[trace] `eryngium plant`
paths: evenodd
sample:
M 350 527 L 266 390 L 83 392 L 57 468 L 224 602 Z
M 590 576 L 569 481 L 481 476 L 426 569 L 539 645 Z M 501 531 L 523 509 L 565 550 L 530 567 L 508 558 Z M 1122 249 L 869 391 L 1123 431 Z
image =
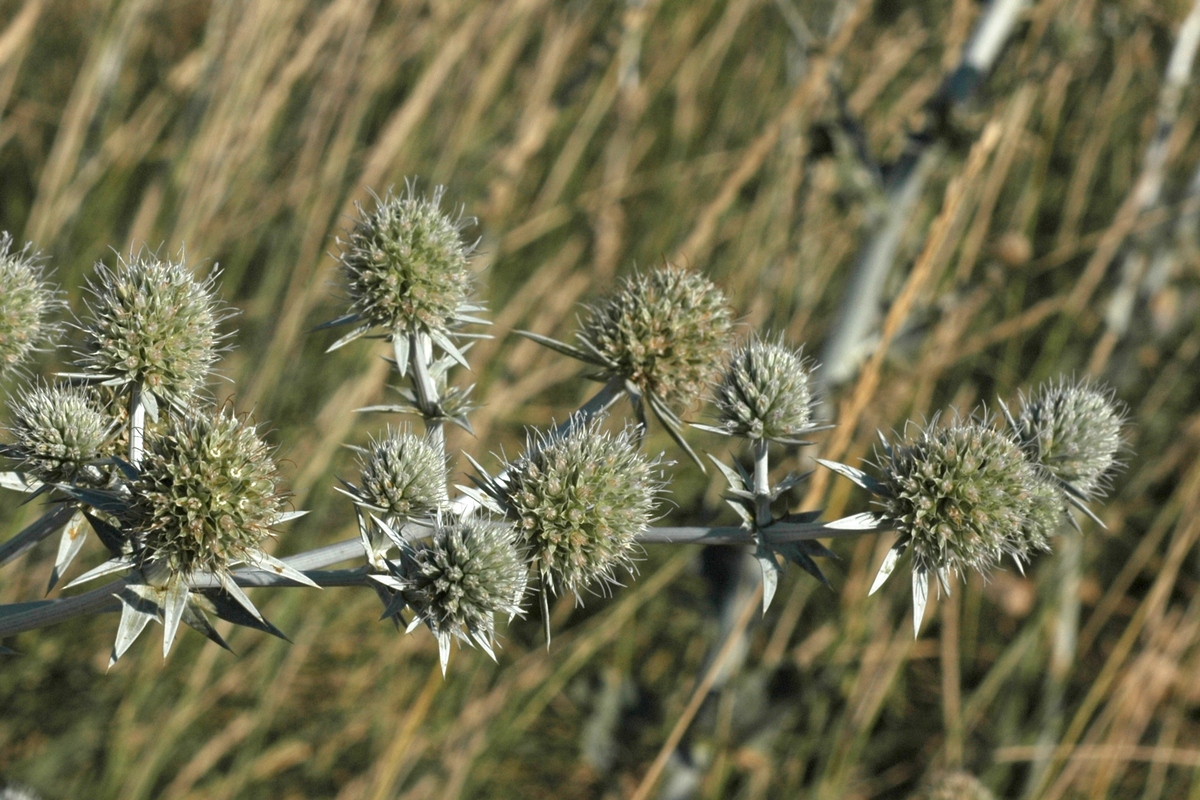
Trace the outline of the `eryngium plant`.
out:
M 1012 423 L 1017 437 L 1032 459 L 1051 475 L 1069 497 L 1082 506 L 1082 502 L 1103 496 L 1107 489 L 1107 478 L 1118 464 L 1116 457 L 1121 445 L 1120 431 L 1124 418 L 1110 391 L 1101 389 L 1086 380 L 1079 382 L 1063 380 L 1055 384 L 1046 384 L 1027 398 L 1023 396 L 1020 413 Z
M 281 517 L 285 500 L 278 487 L 279 479 L 271 452 L 254 427 L 227 407 L 215 413 L 205 410 L 171 418 L 162 431 L 148 437 L 144 459 L 127 484 L 131 500 L 121 516 L 121 528 L 131 534 L 140 545 L 143 563 L 166 566 L 171 575 L 189 575 L 195 572 L 227 573 L 231 563 L 254 557 L 271 532 L 272 525 Z
M 409 631 L 423 622 L 437 638 L 442 672 L 446 670 L 452 638 L 478 646 L 494 659 L 495 614 L 504 614 L 510 619 L 523 614 L 522 602 L 526 589 L 528 572 L 525 560 L 517 548 L 517 534 L 510 523 L 472 514 L 461 518 L 438 515 L 431 538 L 425 542 L 401 542 L 399 561 L 388 561 L 389 574 L 371 576 L 382 585 L 397 593 L 383 615 L 389 618 L 409 606 L 414 614 Z
M 0 379 L 20 368 L 38 347 L 55 333 L 58 327 L 49 317 L 62 303 L 55 289 L 45 281 L 42 268 L 30 244 L 18 251 L 14 249 L 14 241 L 9 233 L 0 231 Z
M 345 482 L 343 491 L 360 507 L 380 514 L 390 521 L 431 516 L 448 503 L 446 454 L 426 437 L 415 436 L 408 428 L 396 429 L 389 428 L 382 438 L 372 440 L 366 448 L 353 447 L 358 455 L 360 477 L 358 486 Z
M 405 339 L 414 334 L 427 334 L 440 344 L 449 332 L 464 323 L 480 321 L 468 315 L 480 308 L 468 302 L 474 285 L 468 260 L 476 245 L 464 241 L 461 231 L 474 220 L 444 212 L 440 206 L 443 189 L 437 186 L 429 199 L 417 194 L 411 182 L 403 195 L 386 194 L 384 198 L 376 198 L 374 213 L 368 213 L 358 204 L 359 217 L 341 246 L 340 264 L 346 283 L 351 312 L 329 324 L 356 324 L 356 328 L 329 348 L 333 350 L 377 328 L 393 339 Z
M 81 325 L 86 340 L 77 360 L 86 377 L 97 383 L 148 392 L 182 411 L 204 386 L 217 359 L 223 337 L 218 331 L 218 324 L 228 315 L 215 296 L 215 272 L 202 280 L 196 280 L 182 258 L 164 260 L 146 251 L 119 258 L 115 269 L 97 263 L 95 279 L 88 279 L 88 312 Z
M 479 485 L 497 508 L 515 523 L 522 541 L 543 582 L 543 589 L 576 594 L 594 585 L 616 582 L 616 568 L 632 569 L 637 536 L 651 523 L 662 483 L 662 457 L 651 458 L 639 450 L 637 428 L 628 427 L 616 433 L 603 430 L 599 416 L 549 433 L 530 434 L 524 455 L 507 465 L 500 477 L 479 479 Z
M 958 771 L 938 775 L 920 790 L 911 796 L 909 800 L 995 800 L 995 796 L 974 776 L 966 772 Z
M 802 445 L 801 437 L 814 430 L 809 372 L 800 353 L 785 346 L 782 341 L 765 341 L 756 335 L 734 352 L 721 382 L 714 393 L 719 424 L 708 429 L 734 436 Z
M 16 470 L 45 483 L 68 483 L 75 481 L 94 483 L 103 479 L 103 473 L 95 462 L 101 457 L 116 423 L 92 403 L 86 389 L 62 384 L 28 386 L 16 396 L 10 406 L 11 422 L 7 428 L 13 442 L 4 448 L 5 454 L 14 461 Z

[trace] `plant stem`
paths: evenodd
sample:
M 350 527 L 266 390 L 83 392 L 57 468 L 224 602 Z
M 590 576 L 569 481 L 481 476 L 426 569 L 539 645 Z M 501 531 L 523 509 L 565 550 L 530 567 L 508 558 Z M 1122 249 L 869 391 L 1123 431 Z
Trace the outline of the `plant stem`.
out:
M 146 419 L 146 408 L 142 393 L 143 389 L 140 384 L 135 383 L 131 392 L 129 410 L 129 462 L 134 466 L 139 466 L 142 460 L 144 451 L 144 438 Z
M 414 333 L 409 335 L 409 359 L 417 408 L 423 416 L 427 433 L 434 444 L 440 449 L 444 450 L 445 442 L 443 425 L 438 404 L 438 389 L 429 371 L 433 345 L 425 334 Z M 398 363 L 401 354 L 396 352 Z
M 755 510 L 756 524 L 759 528 L 764 528 L 772 522 L 770 507 L 771 500 L 770 495 L 768 442 L 764 439 L 752 439 L 751 444 L 753 449 L 755 470 L 754 475 L 754 487 L 756 506 Z

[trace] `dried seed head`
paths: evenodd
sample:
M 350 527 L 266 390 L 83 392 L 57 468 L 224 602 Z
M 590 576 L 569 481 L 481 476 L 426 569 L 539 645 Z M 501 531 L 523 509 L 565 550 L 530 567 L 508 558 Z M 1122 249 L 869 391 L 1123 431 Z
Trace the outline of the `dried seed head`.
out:
M 912 796 L 912 800 L 994 800 L 994 795 L 976 778 L 968 773 L 960 771 L 941 774 L 937 776 L 925 787 Z
M 601 419 L 578 423 L 563 431 L 530 437 L 525 455 L 510 465 L 500 504 L 515 523 L 546 584 L 561 592 L 577 593 L 599 581 L 614 582 L 616 567 L 631 569 L 636 538 L 652 520 L 658 494 L 662 487 L 662 457 L 650 459 L 637 446 L 636 429 L 628 428 L 615 434 L 601 430 Z
M 360 487 L 349 486 L 349 493 L 356 503 L 391 518 L 428 517 L 447 504 L 447 462 L 443 451 L 426 438 L 414 435 L 406 428 L 393 430 L 389 428 L 383 437 L 373 441 L 359 454 L 360 474 Z
M 183 260 L 163 260 L 145 251 L 127 259 L 120 257 L 114 270 L 97 263 L 95 279 L 88 279 L 88 317 L 82 325 L 86 340 L 78 361 L 85 371 L 105 382 L 122 386 L 131 384 L 142 387 L 177 408 L 185 407 L 203 386 L 218 357 L 222 336 L 217 332 L 218 323 L 228 315 L 215 296 L 215 272 L 203 280 L 196 280 Z
M 67 483 L 80 480 L 91 483 L 102 475 L 91 463 L 101 456 L 115 422 L 90 402 L 85 389 L 56 384 L 50 386 L 36 385 L 23 390 L 10 405 L 11 423 L 9 430 L 14 440 L 8 453 L 17 463 L 17 470 L 48 483 Z
M 1120 429 L 1124 421 L 1122 410 L 1114 400 L 1111 391 L 1098 388 L 1088 381 L 1070 382 L 1064 380 L 1056 384 L 1046 384 L 1028 398 L 1022 397 L 1022 409 L 1016 421 L 1016 436 L 1031 459 L 1086 500 L 1103 496 L 1107 489 L 1107 476 L 1118 464 L 1116 457 L 1121 445 Z
M 597 357 L 603 379 L 619 378 L 632 382 L 644 393 L 653 394 L 671 404 L 692 406 L 715 381 L 728 348 L 733 319 L 725 296 L 713 283 L 701 275 L 668 264 L 647 273 L 636 273 L 621 280 L 615 292 L 587 307 L 589 312 L 577 335 L 583 350 Z
M 358 205 L 359 218 L 342 246 L 340 261 L 347 284 L 352 313 L 367 327 L 381 327 L 392 337 L 430 331 L 446 332 L 457 324 L 471 293 L 473 280 L 467 260 L 475 245 L 464 242 L 460 231 L 473 220 L 445 213 L 440 207 L 443 190 L 438 186 L 430 199 L 417 195 L 411 182 L 402 196 L 389 193 L 382 199 L 376 198 L 376 210 L 369 215 Z
M 449 514 L 439 519 L 429 542 L 404 543 L 398 563 L 391 562 L 405 601 L 438 638 L 443 655 L 443 671 L 450 637 L 478 644 L 490 653 L 494 637 L 494 614 L 504 614 L 511 618 L 523 614 L 522 603 L 526 590 L 528 570 L 524 558 L 517 548 L 517 534 L 509 523 L 480 516 L 457 517 Z
M 12 236 L 6 232 L 0 232 L 0 379 L 18 369 L 42 343 L 57 332 L 57 327 L 48 317 L 63 304 L 56 290 L 44 280 L 42 268 L 30 244 L 19 251 L 14 251 Z
M 1038 534 L 1030 528 L 1034 499 L 1042 481 L 1013 439 L 982 421 L 958 421 L 940 428 L 935 420 L 910 443 L 892 446 L 878 456 L 883 490 L 880 500 L 887 523 L 909 540 L 916 571 L 962 571 L 967 568 L 987 572 L 1006 553 L 1025 559 L 1030 538 Z
M 228 564 L 256 551 L 270 534 L 271 526 L 283 511 L 284 497 L 278 490 L 278 475 L 269 448 L 254 428 L 227 408 L 220 411 L 195 411 L 169 419 L 161 432 L 147 436 L 145 455 L 137 478 L 128 482 L 131 498 L 121 526 L 144 544 L 147 561 L 163 563 L 176 575 L 199 570 L 217 573 L 228 569 Z
M 729 434 L 752 438 L 790 442 L 812 429 L 812 398 L 809 382 L 809 372 L 800 353 L 785 346 L 782 341 L 768 342 L 755 336 L 733 353 L 722 383 L 717 387 L 715 398 L 719 416 L 719 426 Z

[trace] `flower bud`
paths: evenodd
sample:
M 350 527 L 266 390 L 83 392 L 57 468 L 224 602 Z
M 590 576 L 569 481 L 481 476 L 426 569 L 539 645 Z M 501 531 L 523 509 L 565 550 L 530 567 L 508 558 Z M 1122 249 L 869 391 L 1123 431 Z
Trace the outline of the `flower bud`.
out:
M 720 427 L 728 434 L 758 439 L 792 442 L 812 429 L 812 397 L 809 382 L 809 372 L 799 352 L 786 347 L 782 342 L 767 342 L 756 336 L 734 352 L 722 382 L 717 388 L 715 397 Z
M 217 358 L 222 337 L 216 327 L 225 316 L 215 296 L 214 274 L 198 282 L 183 261 L 162 260 L 146 251 L 120 259 L 114 270 L 98 263 L 95 278 L 88 281 L 88 317 L 82 325 L 86 340 L 78 363 L 98 380 L 115 385 L 135 385 L 182 409 L 202 389 Z
M 414 435 L 406 428 L 394 430 L 390 428 L 382 438 L 372 441 L 367 448 L 359 450 L 360 486 L 347 485 L 348 493 L 357 504 L 393 519 L 430 516 L 447 503 L 447 466 L 445 453 L 426 438 Z
M 56 291 L 44 280 L 43 271 L 30 245 L 19 251 L 13 251 L 13 238 L 4 231 L 0 236 L 0 379 L 21 367 L 42 342 L 51 337 L 57 330 L 57 326 L 48 319 L 49 315 L 62 304 Z
M 8 449 L 8 455 L 17 462 L 17 470 L 47 483 L 67 483 L 81 479 L 90 482 L 101 476 L 91 463 L 100 457 L 115 423 L 91 403 L 85 389 L 56 384 L 49 386 L 34 386 L 21 391 L 10 405 L 11 424 L 8 429 L 14 441 Z
M 173 575 L 188 574 L 197 570 L 216 573 L 227 571 L 229 564 L 256 552 L 271 532 L 271 527 L 282 513 L 284 498 L 278 490 L 278 475 L 269 448 L 253 426 L 227 408 L 218 412 L 196 411 L 169 419 L 161 432 L 147 435 L 146 449 L 137 477 L 128 482 L 131 499 L 121 521 L 122 528 L 141 541 L 147 561 L 165 564 Z
M 691 406 L 706 393 L 717 378 L 728 347 L 733 318 L 724 294 L 704 276 L 668 264 L 647 273 L 636 273 L 621 280 L 615 292 L 588 307 L 589 313 L 577 335 L 583 350 L 596 357 L 602 379 L 620 378 L 634 383 L 643 393 L 653 394 L 670 404 Z

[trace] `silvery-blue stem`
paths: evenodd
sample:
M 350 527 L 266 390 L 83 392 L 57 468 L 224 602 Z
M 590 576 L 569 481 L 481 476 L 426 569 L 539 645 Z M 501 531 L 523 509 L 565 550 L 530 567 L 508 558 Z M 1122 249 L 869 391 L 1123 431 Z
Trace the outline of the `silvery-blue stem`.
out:
M 418 410 L 422 413 L 428 435 L 438 448 L 444 450 L 444 437 L 443 422 L 437 415 L 438 394 L 436 385 L 429 371 L 430 364 L 428 356 L 433 351 L 428 337 L 422 334 L 410 334 L 408 347 L 413 386 Z M 397 349 L 397 360 L 401 354 Z

